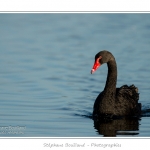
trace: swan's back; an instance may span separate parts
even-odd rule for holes
[[[142,104],[138,103],[139,97],[138,88],[133,85],[129,86],[128,85],[124,85],[121,87],[116,89],[116,104],[115,108],[117,112],[118,116],[120,114],[127,116],[139,116],[141,112],[141,105]]]

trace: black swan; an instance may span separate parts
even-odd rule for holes
[[[91,74],[97,70],[99,66],[100,66],[105,63],[107,63],[108,68],[108,72],[106,84],[104,90],[100,93],[95,101],[93,109],[93,117],[97,116],[99,117],[103,117],[114,118],[120,116],[140,116],[141,110],[141,103],[138,103],[139,96],[138,89],[138,88],[133,85],[130,86],[124,85],[119,88],[116,88],[117,76],[117,67],[116,62],[114,56],[108,51],[105,50],[101,51],[95,55],[95,61],[93,67],[91,71]]]

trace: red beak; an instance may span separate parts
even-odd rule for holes
[[[101,58],[97,58],[92,68],[91,73],[91,74],[95,72],[100,66],[101,65],[99,61]]]

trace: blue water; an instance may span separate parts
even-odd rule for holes
[[[116,59],[118,68],[118,77],[117,86],[119,87],[125,84],[129,85],[133,84],[138,87],[140,95],[139,101],[142,105],[143,114],[140,120],[134,122],[135,126],[131,128],[131,121],[125,123],[115,136],[124,136],[141,137],[150,136],[150,129],[149,125],[150,113],[150,102],[149,98],[150,84],[150,69],[149,65],[150,55],[150,14],[105,14],[101,13],[73,14],[66,13],[62,14],[57,13],[41,14],[40,13],[34,14],[5,14],[1,13],[0,16],[0,102],[0,136],[3,137],[35,137],[39,136],[58,137],[66,136],[73,137],[98,137],[105,136],[105,132],[101,124],[98,129],[94,127],[94,123],[91,117],[94,102],[99,92],[103,90],[105,84],[107,72],[107,65],[102,66],[92,75],[89,73],[94,62],[94,55],[101,50],[106,49],[112,52]],[[126,125],[124,125],[129,123],[130,128]],[[115,126],[113,130],[118,130]]]

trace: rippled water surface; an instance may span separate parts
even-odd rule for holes
[[[60,137],[64,136],[75,137],[84,137],[121,136],[143,137],[150,136],[149,118],[150,120],[150,100],[149,96],[150,86],[150,69],[149,65],[150,59],[150,14],[52,14],[0,14],[0,97],[0,136],[10,137],[17,136],[35,137],[39,136]],[[102,65],[95,74],[91,75],[90,71],[94,61],[94,57],[97,52],[106,49],[113,53],[116,59],[118,68],[118,78],[117,87],[121,86],[125,84],[129,85],[134,84],[139,88],[140,98],[139,100],[142,104],[142,116],[139,121],[135,119],[127,120],[117,120],[107,123],[97,124],[91,119],[93,104],[99,92],[103,90],[105,84],[107,72],[107,65]]]

